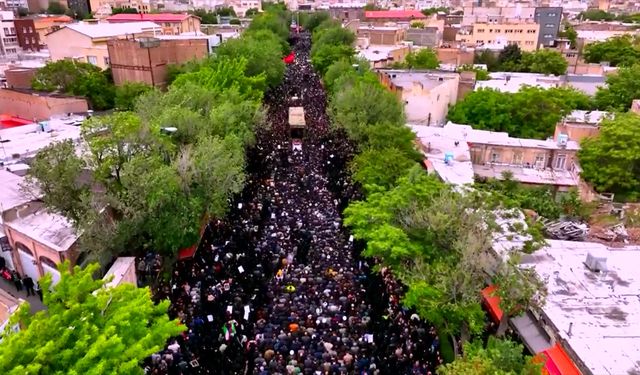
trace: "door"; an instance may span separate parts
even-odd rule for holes
[[[19,258],[20,256],[20,262],[22,266],[22,270],[24,275],[28,275],[30,277],[36,282],[40,277],[40,276],[35,259],[31,254],[27,252],[22,249],[18,248]]]
[[[51,273],[52,281],[52,286],[57,284],[59,282],[60,278],[60,272],[55,267],[51,267],[48,263],[42,262],[42,267],[45,274],[49,273],[50,275]]]

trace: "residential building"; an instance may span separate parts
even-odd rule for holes
[[[616,36],[629,35],[640,35],[640,33],[635,26],[623,24],[619,22],[590,22],[581,23],[573,26],[577,33],[578,44],[577,48],[581,48],[587,44],[600,41],[604,41]]]
[[[113,78],[116,85],[121,85],[127,82],[142,82],[157,87],[166,87],[167,67],[171,64],[180,64],[188,61],[204,59],[209,53],[208,36],[173,39],[146,38],[111,40],[107,43]]]
[[[457,103],[460,75],[456,73],[438,71],[392,70],[379,70],[378,75],[380,82],[397,96],[404,104],[407,123],[411,124],[431,126],[439,126],[444,124],[449,107]]]
[[[538,87],[544,89],[566,87],[575,89],[591,96],[595,95],[597,88],[606,85],[606,74],[569,74],[561,76],[557,76],[534,73],[502,72],[494,72],[489,75],[491,79],[476,82],[475,90],[488,88],[503,92],[514,93],[520,91],[523,87],[530,86]]]
[[[537,7],[535,10],[534,19],[539,25],[539,32],[537,45],[540,46],[549,47],[554,46],[556,38],[557,38],[562,18],[562,7]]]
[[[404,28],[396,26],[359,26],[357,33],[357,37],[366,39],[368,41],[364,44],[385,45],[389,45],[394,46],[400,44],[406,37],[407,30]]]
[[[495,7],[491,6],[477,6],[475,5],[463,7],[463,16],[460,25],[468,27],[478,23],[499,23],[532,22],[535,18],[536,8],[532,6],[522,6],[522,4],[516,4],[516,6]]]
[[[346,3],[344,4],[333,4],[329,6],[327,10],[331,17],[340,21],[343,22],[355,20],[364,20],[364,4],[352,4]]]
[[[484,23],[478,22],[473,24],[470,30],[460,30],[456,38],[456,41],[472,47],[501,50],[508,45],[513,44],[518,45],[522,51],[528,52],[535,51],[538,47],[539,32],[540,26],[532,20],[523,20],[514,22],[498,22]]]
[[[28,9],[28,4],[27,0],[4,0],[4,6],[2,9],[10,10],[12,11],[16,11],[21,8],[26,9]]]
[[[80,23],[68,25],[48,35],[46,41],[52,60],[70,59],[90,63],[104,69],[108,68],[110,64],[107,45],[107,41],[111,39],[120,39],[150,36],[161,34],[162,30],[160,26],[152,22],[145,21],[141,22],[121,23],[112,24],[106,23],[94,24]]]
[[[18,41],[17,34],[14,22],[14,13],[11,11],[0,11],[0,57],[16,57],[21,50]]]
[[[120,13],[106,18],[106,21],[110,23],[128,23],[149,22],[153,22],[161,26],[162,33],[166,35],[179,35],[183,33],[200,31],[200,18],[193,15],[187,14],[157,13],[159,14],[132,14]]]
[[[3,182],[0,187],[1,226],[11,248],[11,261],[10,265],[23,275],[27,275],[34,280],[38,280],[47,273],[51,274],[54,283],[59,280],[60,276],[56,266],[68,259],[73,263],[77,257],[76,245],[77,235],[70,222],[60,215],[48,212],[42,202],[38,200],[37,193],[32,196],[23,190],[24,178],[5,170],[0,170],[0,178]]]
[[[20,89],[27,90],[31,88],[31,84],[34,77],[38,70],[39,69],[33,68],[25,68],[18,67],[14,68],[5,69],[4,74],[6,81],[6,88],[12,89]],[[0,97],[2,97],[1,92]]]
[[[433,27],[415,28],[411,28],[407,29],[406,34],[405,40],[412,42],[416,46],[435,48],[441,46],[443,38],[443,32],[437,27]]]
[[[456,66],[469,65],[474,63],[475,51],[473,48],[464,47],[443,47],[445,46],[435,49],[438,57],[438,61],[443,64],[450,64]]]
[[[556,192],[565,192],[575,188],[581,189],[579,174],[580,170],[576,160],[576,153],[579,148],[578,143],[563,137],[558,140],[542,140],[514,138],[505,133],[474,129],[468,125],[460,125],[449,122],[444,127],[412,126],[419,140],[425,159],[425,164],[430,171],[436,173],[446,182],[459,185],[474,183],[475,177],[503,179],[503,173],[510,173],[514,180],[527,185],[552,187]]]
[[[37,121],[48,119],[53,116],[70,113],[88,112],[88,105],[86,99],[81,97],[75,97],[56,93],[38,92],[31,90],[5,88],[0,90],[0,108],[6,114],[30,120]],[[11,146],[4,143],[5,148]]]
[[[24,301],[23,299],[15,297],[9,293],[1,289],[0,290],[0,342],[2,342],[2,336],[4,335],[5,329],[9,321],[10,316],[16,311]],[[11,328],[15,331],[19,330],[19,325],[15,325],[17,326]],[[4,235],[0,231],[0,236]]]
[[[60,16],[38,16],[32,17],[34,23],[34,27],[39,36],[38,40],[42,44],[44,44],[46,40],[46,35],[55,31],[66,25],[75,22],[71,17],[64,15]]]
[[[545,345],[558,349],[564,357],[562,374],[582,374],[587,375],[640,373],[639,353],[640,347],[640,282],[637,269],[640,261],[640,246],[610,247],[602,243],[570,241],[547,240],[545,246],[531,254],[521,254],[521,267],[534,270],[546,285],[547,293],[544,304],[541,308],[511,319],[511,324],[531,353],[544,353],[549,357],[555,355],[539,348]]]
[[[23,18],[21,19],[16,19],[14,22],[16,28],[16,32],[19,46],[24,50],[33,51],[40,51],[40,37],[35,27],[34,19],[30,18]]]
[[[574,110],[568,115],[563,118],[556,126],[554,134],[554,139],[557,140],[563,136],[568,137],[569,140],[579,142],[584,138],[596,136],[599,134],[600,124],[603,120],[613,118],[614,114],[609,112],[599,111]]]
[[[426,16],[418,10],[382,10],[380,11],[365,11],[364,20],[366,22],[378,25],[383,25],[388,22],[391,22],[408,24],[412,21],[419,21],[426,20],[428,16]]]
[[[395,62],[403,62],[406,56],[411,52],[411,48],[407,45],[368,45],[363,48],[358,48],[358,55],[368,61],[372,68],[376,69],[388,67]]]

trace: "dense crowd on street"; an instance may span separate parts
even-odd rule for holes
[[[344,169],[353,148],[345,138],[330,130],[326,94],[309,61],[310,36],[302,33],[294,41],[295,62],[288,65],[283,84],[265,95],[268,126],[257,133],[257,145],[249,151],[248,181],[243,193],[236,198],[226,219],[209,223],[193,258],[178,262],[168,283],[161,287],[160,296],[171,299],[170,315],[180,319],[188,328],[182,336],[170,340],[165,349],[144,361],[145,370],[150,374],[434,374],[434,370],[441,361],[438,340],[435,330],[401,305],[402,288],[388,271],[372,272],[372,262],[359,257],[363,244],[354,240],[342,226],[340,214],[357,189],[348,183]],[[307,129],[301,148],[293,148],[289,132],[288,115],[290,106],[303,106]]]

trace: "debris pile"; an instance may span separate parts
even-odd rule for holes
[[[620,223],[608,228],[601,232],[594,235],[598,238],[610,242],[620,242],[629,243],[629,235],[624,224]]]
[[[567,220],[551,221],[542,218],[541,222],[547,235],[553,239],[575,241],[584,241],[589,233],[589,226],[585,223]]]

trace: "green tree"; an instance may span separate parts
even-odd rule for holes
[[[196,9],[189,12],[189,13],[196,16],[200,18],[202,24],[217,24],[218,22],[216,13],[214,12],[203,9]]]
[[[62,15],[65,14],[66,10],[67,10],[60,2],[56,1],[50,1],[47,9],[47,13],[52,14],[58,15]]]
[[[326,44],[314,49],[312,57],[312,63],[315,69],[322,75],[326,73],[328,69],[334,62],[342,60],[350,60],[356,52],[352,47],[344,45],[332,45]]]
[[[521,60],[521,65],[520,70],[526,72],[560,75],[565,74],[568,66],[568,64],[560,52],[547,49],[542,49],[537,51],[523,54]]]
[[[116,87],[115,94],[115,106],[118,110],[129,111],[134,109],[135,102],[139,96],[153,89],[151,86],[144,83],[138,82],[126,82],[124,85]]]
[[[630,108],[634,99],[640,98],[640,63],[632,66],[619,68],[617,72],[608,76],[606,87],[600,87],[596,93],[595,98],[595,102],[598,108],[608,110],[626,111]]]
[[[615,15],[599,9],[590,9],[579,13],[578,18],[583,20],[598,21],[613,21],[616,17]]]
[[[440,366],[437,370],[438,375],[536,375],[540,374],[541,368],[541,364],[535,362],[533,358],[524,354],[524,349],[522,345],[510,340],[503,340],[490,337],[485,348],[480,340],[465,344],[462,357],[457,358],[454,362]]]
[[[449,14],[449,8],[443,7],[439,7],[435,8],[431,8],[423,9],[420,11],[427,17],[441,12],[447,14]]]
[[[30,316],[28,303],[24,304],[12,318],[12,323],[21,323],[23,328],[15,333],[7,333],[0,345],[0,371],[7,375],[45,374],[144,374],[143,369],[139,365],[140,361],[162,348],[167,339],[180,333],[186,329],[176,320],[169,320],[167,313],[169,300],[154,304],[149,289],[123,284],[113,288],[104,288],[105,281],[93,279],[92,275],[98,268],[98,264],[91,265],[83,270],[76,266],[70,273],[68,262],[60,266],[61,280],[50,293],[51,279],[48,275],[40,281],[44,295],[44,303],[47,309]]]
[[[285,40],[289,37],[289,20],[286,12],[276,12],[266,11],[258,15],[253,18],[247,30],[247,31],[252,32],[260,30],[268,30],[277,35],[280,39]],[[262,10],[266,10],[264,6]]]
[[[19,7],[17,10],[18,16],[21,17],[25,17],[29,15],[29,9],[24,7]]]
[[[259,10],[256,8],[249,8],[245,13],[244,17],[253,17],[258,14],[259,14]]]
[[[621,66],[628,67],[640,62],[640,37],[628,35],[623,35],[610,38],[604,41],[591,43],[585,46],[584,51],[584,60],[591,63],[599,63],[604,61],[608,62],[612,66]]]
[[[489,80],[490,76],[488,71],[482,68],[478,68],[471,65],[465,64],[458,68],[457,71],[460,72],[471,71],[476,73],[476,80],[479,81]]]
[[[495,54],[491,50],[485,49],[481,53],[474,56],[474,64],[483,64],[487,66],[487,70],[490,72],[499,70],[499,63],[497,58]]]
[[[234,9],[232,8],[234,7],[219,7],[221,8],[217,8],[215,12],[216,14],[222,17],[236,17],[236,14]]]
[[[439,62],[436,53],[432,49],[428,48],[424,48],[416,52],[412,52],[407,55],[405,59],[405,64],[407,68],[412,69],[435,69],[439,67]]]
[[[596,191],[618,193],[629,196],[633,199],[638,197],[640,193],[640,141],[636,135],[640,130],[640,115],[633,113],[621,113],[616,115],[615,119],[608,119],[603,121],[600,126],[600,133],[597,137],[584,139],[581,143],[581,149],[578,153],[580,164],[583,170],[581,176],[595,187]]]
[[[329,13],[325,11],[317,11],[312,13],[301,22],[304,29],[312,33],[314,32],[317,27],[325,21],[330,19]]]
[[[498,57],[498,63],[500,70],[505,71],[512,71],[514,72],[519,71],[522,56],[522,52],[520,48],[517,44],[510,44],[505,47],[500,53]]]
[[[578,36],[577,32],[573,26],[569,23],[568,22],[564,22],[561,29],[558,34],[559,39],[560,38],[566,38],[569,40],[570,44],[570,48],[575,49],[577,46],[577,36]]]
[[[373,184],[373,189],[377,190],[381,187],[387,189],[393,187],[398,179],[406,174],[410,168],[416,164],[414,160],[409,159],[402,151],[395,148],[387,148],[382,150],[370,149],[362,152],[352,160],[353,180],[363,186],[368,191]]]
[[[138,13],[137,9],[133,8],[127,8],[129,7],[124,8],[120,7],[114,7],[116,8],[112,8],[112,15],[120,14],[124,13],[125,14],[136,14]]]

